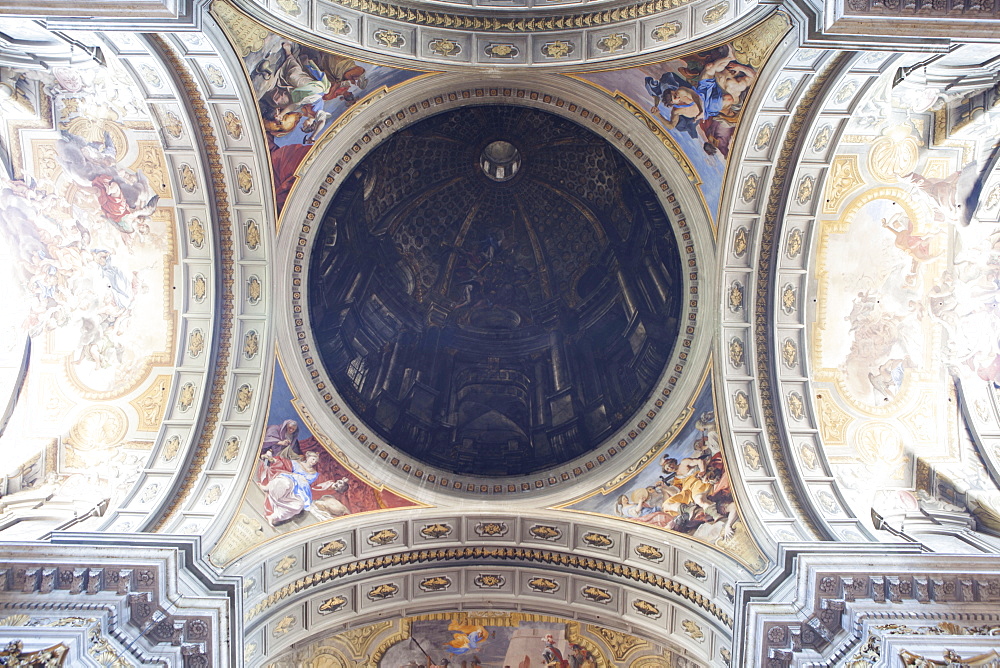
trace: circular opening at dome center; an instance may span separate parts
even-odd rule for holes
[[[427,119],[393,135],[364,159],[331,199],[311,251],[307,298],[318,355],[340,398],[366,431],[420,463],[457,473],[492,477],[520,475],[561,465],[597,448],[631,421],[657,388],[678,336],[684,277],[673,228],[646,179],[610,143],[569,120],[531,108],[495,105],[454,109]]]
[[[480,166],[485,175],[493,181],[502,182],[508,181],[516,175],[521,166],[521,160],[520,153],[514,145],[506,141],[498,140],[491,142],[484,147],[480,159]]]

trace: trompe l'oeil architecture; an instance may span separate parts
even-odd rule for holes
[[[9,294],[0,324],[0,664],[42,666],[592,668],[998,665],[1000,649],[1000,9],[988,3],[702,0],[189,0],[72,4],[56,0],[36,6],[6,3],[0,23],[0,271]]]

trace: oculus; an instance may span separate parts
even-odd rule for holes
[[[683,279],[673,228],[646,179],[608,142],[569,120],[525,106],[469,106],[436,115],[398,132],[366,157],[330,200],[311,252],[308,285],[310,319],[324,367],[353,412],[384,440],[418,460],[455,473],[488,476],[521,475],[558,466],[591,451],[625,425],[655,390],[677,338]]]

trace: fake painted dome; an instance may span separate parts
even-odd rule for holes
[[[518,475],[559,465],[592,450],[622,426],[649,396],[671,354],[678,329],[681,278],[679,257],[670,223],[643,177],[605,141],[568,120],[531,108],[495,105],[463,108],[438,115],[398,133],[366,158],[328,207],[312,252],[308,293],[311,319],[327,372],[353,410],[387,442],[428,464],[457,473],[489,476]]]

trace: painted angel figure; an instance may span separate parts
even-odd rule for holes
[[[105,132],[103,143],[91,142],[69,132],[62,130],[62,136],[56,144],[57,161],[76,183],[94,188],[104,218],[120,231],[127,245],[131,243],[131,233],[148,231],[148,221],[156,209],[159,197],[153,190],[146,176],[141,170],[134,173],[119,168],[116,161],[116,152],[109,133]]]

